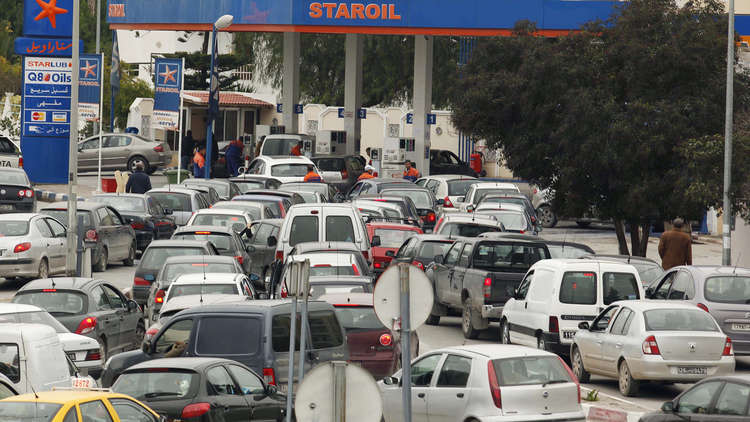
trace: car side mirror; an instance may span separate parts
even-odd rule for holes
[[[269,247],[273,247],[276,246],[278,241],[276,237],[274,236],[269,236],[267,240],[267,244]]]
[[[437,264],[443,264],[444,260],[444,259],[443,255],[436,255],[434,258],[434,262]]]
[[[582,330],[589,330],[589,323],[585,321],[578,323],[578,328]]]
[[[437,199],[436,204],[440,206],[443,206],[444,204],[444,199]]]
[[[148,354],[150,353],[152,348],[152,344],[151,340],[144,340],[141,348],[143,353]]]
[[[381,240],[380,236],[374,235],[371,241],[371,246],[374,247],[379,247],[381,244]]]
[[[388,250],[390,251],[387,251],[385,255],[388,257],[392,257],[391,258],[395,257],[396,254],[395,251],[394,251]]]
[[[675,411],[675,409],[674,402],[670,401],[662,404],[661,409],[663,412],[668,413],[674,413]]]
[[[171,215],[173,214],[173,210],[168,208],[164,208],[163,211],[165,215]]]
[[[648,287],[645,291],[645,297],[650,299],[650,297],[651,299],[654,292],[654,290],[652,287]]]
[[[140,308],[136,301],[132,300],[128,300],[127,305],[128,311],[131,312],[135,312],[139,310]]]
[[[399,384],[399,379],[396,377],[385,377],[383,380],[384,384],[390,386]]]
[[[255,247],[251,245],[247,245],[246,247],[246,251],[249,253],[251,253],[255,252]]]

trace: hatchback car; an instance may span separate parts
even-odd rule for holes
[[[164,209],[171,210],[176,223],[179,226],[185,225],[194,212],[206,208],[210,208],[211,205],[205,197],[199,194],[199,192],[183,186],[180,188],[156,188],[151,190],[144,195],[153,199]]]
[[[179,296],[174,298],[162,306],[159,311],[155,313],[155,318],[147,329],[144,337],[144,341],[152,340],[153,336],[173,317],[178,313],[186,309],[190,309],[220,303],[233,303],[238,301],[237,295],[211,294],[200,294],[194,295]]]
[[[261,155],[253,160],[250,164],[245,174],[270,176],[279,180],[283,183],[292,182],[302,182],[305,176],[308,172],[308,166],[313,166],[316,172],[321,175],[320,171],[311,160],[303,156],[277,156]]]
[[[173,240],[187,240],[206,241],[211,242],[216,249],[219,255],[234,257],[243,269],[243,273],[248,274],[251,268],[250,257],[247,247],[235,228],[216,226],[189,225],[179,228],[173,235]],[[244,223],[242,227],[247,227]]]
[[[227,201],[236,196],[241,194],[242,192],[236,184],[230,181],[223,179],[212,179],[191,178],[183,180],[182,184],[189,187],[198,186],[207,186],[213,188],[219,196],[220,200]]]
[[[374,195],[380,193],[383,189],[403,187],[411,187],[416,186],[411,182],[405,179],[387,178],[371,178],[357,181],[349,190],[346,194],[346,199],[351,200],[356,199],[364,195]]]
[[[198,195],[207,201],[211,205],[222,200],[214,187],[206,184],[184,184],[180,185],[174,184],[167,184],[162,187],[162,189],[185,189],[192,190],[198,192]]]
[[[266,420],[278,421],[283,419],[286,397],[277,391],[276,386],[266,384],[262,377],[246,366],[233,360],[217,358],[164,358],[140,363],[130,368],[121,375],[112,387],[113,392],[127,395],[143,402],[160,414],[171,420],[233,421]]]
[[[702,380],[683,392],[674,399],[663,404],[659,412],[650,413],[640,417],[639,422],[680,422],[691,421],[734,422],[747,420],[750,416],[748,409],[750,402],[750,375],[732,375],[730,376],[712,377]]]
[[[413,235],[400,246],[394,258],[397,259],[409,259],[411,263],[424,271],[429,264],[433,262],[436,256],[446,256],[447,251],[452,246],[456,239],[445,236],[431,234],[427,235],[424,234],[420,235]]]
[[[66,228],[55,219],[43,214],[7,214],[0,216],[0,266],[0,276],[7,278],[46,278],[51,274],[58,274],[66,272]]]
[[[256,295],[255,291],[247,276],[239,273],[194,273],[181,275],[171,283],[164,296],[164,302],[167,303],[173,298],[190,295],[212,294],[231,295],[235,295],[238,300],[245,299],[254,299]]]
[[[58,278],[33,280],[19,289],[12,299],[12,303],[33,305],[46,310],[71,332],[89,337],[97,340],[101,347],[101,360],[105,361],[112,354],[138,347],[145,332],[145,327],[141,310],[135,302],[127,299],[121,291],[106,281],[99,279],[62,277]]]
[[[505,232],[533,235],[538,235],[538,227],[532,221],[528,214],[524,211],[522,207],[511,204],[500,205],[491,203],[478,206],[474,212],[478,215],[495,217],[503,226]]]
[[[610,255],[596,254],[593,252],[579,257],[585,259],[593,259],[603,261],[623,262],[635,267],[639,274],[644,288],[646,288],[652,284],[655,280],[660,279],[664,271],[660,263],[659,263],[654,260],[644,257],[624,255]],[[550,248],[550,252],[552,253],[552,248]],[[568,248],[568,244],[564,247]]]
[[[422,230],[411,225],[392,223],[387,223],[373,222],[367,224],[367,229],[371,242],[375,235],[380,238],[380,246],[372,246],[373,262],[373,269],[376,276],[381,275],[389,265],[404,241],[411,236],[422,234]]]
[[[136,237],[137,251],[143,251],[152,240],[169,239],[176,228],[176,224],[171,209],[164,209],[154,199],[143,194],[104,193],[91,196],[93,201],[109,205],[119,212],[124,221],[134,229]]]
[[[257,194],[247,195],[243,194],[233,198],[232,202],[244,202],[261,203],[270,208],[273,216],[272,218],[285,218],[288,211],[292,204],[292,202],[287,198],[269,195],[255,195]]]
[[[251,224],[253,220],[249,213],[242,210],[230,209],[219,209],[212,207],[213,208],[201,210],[194,214],[188,221],[187,226],[218,226],[232,228],[235,232],[240,233],[244,232],[247,227]]]
[[[458,199],[465,196],[470,186],[480,180],[473,177],[454,174],[444,174],[436,175],[431,173],[431,175],[421,178],[416,181],[416,185],[425,187],[433,192],[436,197],[444,200],[444,207],[449,208],[453,208]]]
[[[134,172],[138,164],[142,165],[146,172],[150,174],[160,168],[166,167],[172,161],[172,152],[167,142],[160,142],[148,139],[134,134],[124,133],[112,133],[101,136],[101,167],[105,170],[120,170]],[[99,135],[95,135],[78,143],[78,170],[83,171],[98,170],[100,145]]]
[[[24,170],[20,168],[0,167],[0,213],[21,212],[34,212],[36,203],[36,197],[32,186]]]
[[[311,299],[315,299],[325,295],[343,293],[372,293],[374,286],[370,277],[364,276],[311,276],[309,279],[310,290],[309,294]]]
[[[502,223],[493,217],[474,213],[469,214],[463,213],[451,213],[449,214],[443,214],[437,223],[433,232],[445,236],[475,237],[483,233],[492,232],[504,232]]]
[[[282,191],[300,193],[302,192],[319,193],[325,198],[326,202],[340,202],[341,194],[333,187],[330,184],[324,183],[289,182],[291,183],[284,183],[277,188]]]

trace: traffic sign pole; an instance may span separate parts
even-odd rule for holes
[[[306,347],[307,325],[307,321],[309,293],[309,273],[310,263],[308,258],[300,264],[299,277],[299,292],[302,296],[302,302],[300,336],[299,368],[298,377],[300,384],[304,378]]]
[[[77,215],[77,156],[78,150],[77,146],[78,138],[78,104],[80,55],[79,44],[79,12],[80,0],[73,0],[72,56],[71,89],[70,127],[69,148],[69,155],[68,200],[67,204],[68,214],[66,267],[68,275],[74,276],[77,268],[77,228],[78,224]]]
[[[404,422],[411,422],[412,409],[411,398],[411,375],[410,360],[411,356],[410,335],[410,307],[409,276],[410,264],[402,262],[398,264],[399,271],[400,285],[401,331],[401,338],[402,380],[402,398],[404,417]]]

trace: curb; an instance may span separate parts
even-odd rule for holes
[[[638,422],[641,416],[643,416],[646,412],[627,411],[621,410],[611,407],[582,403],[581,405],[586,415],[586,421],[603,422]]]
[[[67,194],[63,194],[50,191],[38,190],[34,190],[35,195],[38,201],[49,202],[67,201],[68,197]],[[85,198],[78,198],[79,201],[85,201]]]

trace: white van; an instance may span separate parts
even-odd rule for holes
[[[644,293],[638,272],[632,265],[603,261],[572,259],[550,259],[536,262],[528,271],[511,299],[507,301],[502,313],[500,325],[500,339],[503,344],[520,344],[555,352],[559,354],[568,354],[580,322],[593,320],[602,310],[615,301],[643,299]]]
[[[294,205],[288,210],[280,231],[276,251],[276,259],[284,261],[294,246],[304,242],[320,242],[333,241],[350,242],[357,245],[367,261],[372,264],[371,246],[365,224],[358,210],[349,203],[305,203]]]
[[[259,155],[272,156],[290,156],[293,148],[301,141],[304,143],[301,151],[304,156],[311,158],[315,150],[315,140],[312,136],[304,134],[273,134],[265,137],[262,144]]]

